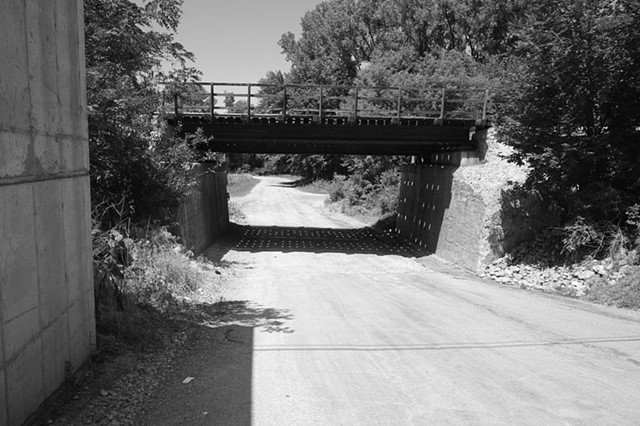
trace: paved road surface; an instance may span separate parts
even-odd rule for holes
[[[242,270],[227,296],[230,321],[213,329],[210,338],[204,338],[182,365],[177,366],[176,381],[189,374],[197,378],[189,385],[177,383],[152,405],[149,424],[293,425],[450,425],[583,424],[605,425],[640,424],[640,314],[582,303],[574,300],[499,286],[461,273],[447,274],[417,263],[404,249],[358,229],[353,219],[332,217],[322,209],[323,197],[297,191],[276,178],[263,178],[252,193],[238,200],[252,226],[224,259],[239,264]]]

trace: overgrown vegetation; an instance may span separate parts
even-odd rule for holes
[[[227,190],[231,198],[232,197],[241,197],[248,194],[260,181],[248,173],[229,173],[227,177],[228,184],[227,185]]]
[[[122,205],[118,211],[115,205],[108,208],[111,217],[121,217],[120,221],[105,230],[100,229],[100,214],[104,214],[105,208],[98,206],[94,211],[93,223],[94,277],[96,285],[96,318],[99,349],[112,352],[122,346],[140,350],[162,346],[168,337],[166,332],[173,329],[172,321],[188,310],[187,302],[205,284],[210,288],[219,282],[214,266],[204,258],[196,258],[179,244],[176,237],[162,227],[137,227],[122,214]]]
[[[640,148],[638,144],[640,117],[640,77],[637,72],[640,62],[640,53],[637,48],[640,7],[636,2],[582,1],[541,1],[531,9],[531,24],[523,33],[524,42],[517,52],[525,61],[526,66],[514,83],[514,96],[508,106],[508,118],[499,129],[503,138],[516,148],[511,160],[530,166],[531,170],[524,187],[558,216],[559,223],[566,229],[564,244],[569,253],[593,250],[600,256],[622,246],[623,240],[634,231],[627,223],[629,210],[640,198]]]
[[[640,309],[640,265],[635,265],[627,268],[623,272],[622,277],[613,283],[602,277],[597,277],[592,280],[588,299],[595,302],[616,306],[622,308]]]
[[[329,201],[339,205],[342,212],[354,215],[368,217],[376,221],[382,218],[395,214],[400,183],[400,174],[398,169],[397,160],[389,159],[382,161],[372,156],[365,157],[348,157],[345,161],[349,175],[338,175],[328,184]]]
[[[172,326],[167,319],[179,308],[180,302],[205,282],[215,278],[206,274],[207,263],[193,259],[188,252],[182,251],[175,237],[165,230],[175,222],[175,210],[181,198],[189,194],[196,183],[190,167],[204,156],[194,148],[206,141],[201,132],[181,139],[165,136],[161,113],[160,81],[182,82],[197,79],[200,73],[188,64],[194,56],[174,39],[181,13],[182,0],[147,0],[140,2],[125,0],[84,0],[91,184],[93,211],[93,236],[96,295],[96,315],[100,349],[107,350],[122,344],[141,349],[164,341],[163,330]],[[204,160],[217,161],[214,155],[208,155]],[[168,63],[173,70],[166,71]]]

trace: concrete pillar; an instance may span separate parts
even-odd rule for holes
[[[95,333],[91,239],[88,144],[86,113],[83,10],[81,0],[0,0],[0,144],[0,425],[19,425],[81,365],[95,347]]]

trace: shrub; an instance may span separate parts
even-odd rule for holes
[[[248,194],[260,181],[254,177],[249,174],[243,173],[229,173],[227,176],[227,190],[230,197],[240,197]]]
[[[137,228],[124,220],[104,232],[97,226],[99,217],[94,211],[93,245],[94,249],[94,273],[96,309],[96,323],[98,334],[98,346],[101,351],[122,344],[134,346],[139,350],[163,343],[162,327],[171,327],[169,318],[178,313],[184,299],[192,294],[206,280],[213,280],[192,257],[191,252],[184,252],[174,237],[164,227],[153,230]]]
[[[586,223],[584,217],[578,216],[574,222],[564,227],[563,247],[562,250],[563,253],[576,254],[587,249],[591,249],[596,252],[600,250],[604,239],[602,233],[595,229],[593,225]]]
[[[147,305],[162,311],[166,311],[175,305],[177,299],[185,296],[198,289],[200,285],[206,278],[195,262],[191,258],[191,252],[183,253],[176,242],[175,237],[163,228],[153,232],[150,238],[136,241],[131,251],[132,262],[130,267],[126,269],[124,280],[124,292],[140,305]]]
[[[640,266],[636,265],[625,268],[622,277],[612,284],[606,279],[602,277],[598,277],[593,279],[587,298],[592,301],[611,305],[622,308],[629,308],[636,309],[640,308]]]

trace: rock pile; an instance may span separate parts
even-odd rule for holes
[[[506,256],[486,265],[481,276],[490,278],[500,283],[523,288],[533,289],[575,297],[582,297],[588,294],[590,286],[598,280],[602,281],[614,286],[620,278],[624,276],[626,269],[630,266],[627,258],[617,259],[608,258],[601,260],[588,259],[580,263],[566,266],[540,266],[540,264],[514,263]]]

